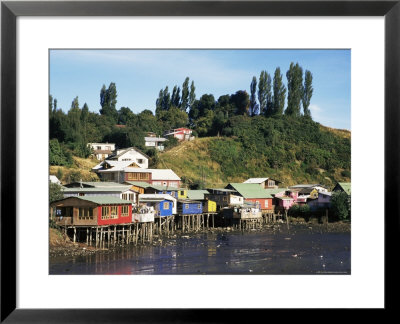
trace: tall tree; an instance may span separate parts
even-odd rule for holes
[[[266,83],[266,71],[261,71],[259,79],[258,88],[258,93],[259,107],[260,113],[263,113],[265,110],[267,105],[267,101],[266,88],[267,88]]]
[[[196,99],[195,88],[194,81],[192,81],[191,84],[189,96],[189,107],[193,107],[192,106],[194,103]]]
[[[108,88],[106,89],[104,84],[100,92],[100,103],[102,107],[100,110],[100,114],[108,116],[112,118],[114,122],[117,122],[118,117],[118,113],[116,107],[117,99],[117,91],[115,83],[111,82]]]
[[[163,111],[164,110],[169,110],[169,109],[171,105],[171,100],[169,91],[168,86],[166,86],[163,92],[163,97],[161,105]]]
[[[307,70],[305,72],[305,78],[302,95],[302,100],[304,115],[310,117],[311,117],[311,113],[309,107],[311,99],[313,92],[312,81],[313,77],[311,72]]]
[[[53,99],[52,95],[49,95],[49,119],[52,115],[53,109]]]
[[[180,103],[181,110],[182,110],[186,112],[189,106],[189,77],[186,77],[185,81],[183,83],[182,88],[182,92],[181,105]]]
[[[274,74],[273,87],[273,113],[278,115],[282,115],[283,113],[285,101],[286,93],[286,88],[284,84],[283,83],[282,78],[283,78],[279,67],[277,67]]]
[[[264,113],[267,116],[271,116],[273,112],[272,109],[273,109],[272,94],[272,90],[271,81],[272,83],[271,76],[268,74],[270,73],[266,73],[265,79],[266,89],[266,105]]]
[[[156,101],[156,108],[155,112],[157,115],[160,111],[161,113],[162,108],[163,96],[163,89],[160,89],[158,99]]]
[[[240,90],[231,96],[230,101],[235,107],[235,113],[236,115],[240,115],[249,114],[249,112],[250,102],[248,93],[245,91]]]
[[[288,101],[287,108],[285,112],[288,115],[300,116],[300,111],[301,101],[303,90],[303,72],[301,68],[298,63],[294,64],[293,61],[290,65],[289,69],[286,74],[288,82]]]
[[[259,109],[259,105],[257,103],[256,93],[257,83],[257,79],[254,75],[251,83],[250,86],[250,94],[251,92],[250,99],[250,116],[254,116],[258,114]]]
[[[173,89],[172,95],[171,98],[171,105],[176,107],[179,108],[180,104],[180,87],[179,87],[175,85]]]

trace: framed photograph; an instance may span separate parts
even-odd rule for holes
[[[395,282],[388,255],[398,231],[397,218],[389,215],[398,215],[399,113],[400,2],[394,1],[128,1],[122,2],[2,1],[1,12],[1,322],[120,322],[233,321],[238,311],[296,308],[391,308],[388,281]],[[61,179],[62,191],[52,184]]]

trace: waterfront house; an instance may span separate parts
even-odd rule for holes
[[[207,195],[209,200],[216,202],[217,208],[219,210],[226,207],[243,205],[244,201],[244,198],[238,194],[236,190],[227,189],[223,188],[209,188],[206,190],[210,193]]]
[[[183,215],[187,215],[202,214],[203,210],[203,205],[201,201],[198,201],[186,199],[181,199],[179,200],[178,201],[178,214]]]
[[[216,213],[217,209],[217,205],[215,201],[210,200],[209,196],[210,192],[207,190],[188,190],[187,193],[187,197],[188,199],[201,201],[203,204],[203,213]]]
[[[296,185],[290,186],[289,187],[288,189],[297,190],[299,191],[303,189],[315,189],[319,192],[328,192],[328,189],[323,186],[324,185],[318,184],[300,184]]]
[[[139,194],[139,200],[140,204],[149,206],[153,207],[156,213],[156,216],[162,217],[166,216],[170,216],[176,213],[177,209],[176,208],[177,200],[173,197],[167,194]]]
[[[130,166],[115,168],[107,168],[97,169],[96,171],[104,181],[117,181],[121,183],[126,182],[146,182],[151,185],[158,185],[179,188],[181,183],[181,179],[175,172],[170,169],[144,169]]]
[[[321,194],[320,192],[317,199],[310,200],[306,203],[309,205],[311,211],[314,211],[320,209],[329,209],[331,205],[331,199],[332,193],[330,192],[322,192]]]
[[[282,189],[263,189],[259,184],[253,183],[231,183],[226,186],[226,189],[232,189],[236,191],[239,195],[243,197],[245,202],[255,203],[261,210],[265,212],[274,210],[274,194],[282,191]]]
[[[132,202],[109,196],[97,196],[85,197],[75,196],[62,199],[51,203],[50,206],[55,212],[55,221],[57,225],[91,226],[125,224],[132,222]]]
[[[139,206],[133,207],[132,214],[132,222],[135,223],[143,223],[154,222],[155,212],[154,207],[145,205],[141,205]]]
[[[93,153],[93,155],[96,159],[101,161],[107,158],[112,155],[114,150],[115,150],[115,144],[113,143],[90,143],[86,144],[92,149]]]
[[[231,218],[236,219],[240,219],[244,220],[249,219],[261,219],[262,217],[262,212],[260,208],[253,203],[251,203],[245,202],[243,206],[239,206],[230,208],[228,209],[224,209],[223,214],[225,218],[229,219]]]
[[[248,180],[244,181],[244,183],[259,184],[262,188],[267,189],[277,189],[279,184],[283,182],[270,178],[266,177],[264,178],[249,178]]]
[[[116,186],[89,187],[73,187],[67,188],[67,187],[63,189],[63,194],[65,198],[70,197],[78,196],[79,197],[107,196],[114,197],[131,202],[133,204],[137,203],[138,199],[138,195],[139,193],[131,189],[131,186],[127,185],[121,185],[119,184]]]

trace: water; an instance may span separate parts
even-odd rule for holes
[[[350,233],[330,232],[320,232],[304,226],[291,227],[290,233],[282,226],[277,230],[269,230],[245,232],[212,232],[196,234],[163,240],[163,243],[156,246],[129,246],[107,254],[94,254],[85,256],[65,257],[55,257],[50,260],[50,274],[197,274],[350,274],[351,248]]]

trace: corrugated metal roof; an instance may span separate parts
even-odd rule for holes
[[[190,199],[194,199],[203,200],[205,194],[209,194],[209,191],[207,190],[188,190],[187,193],[187,198]]]
[[[172,201],[176,201],[176,198],[175,198],[168,194],[140,194],[139,197],[139,201],[149,200],[156,199],[160,199],[160,198]]]
[[[201,203],[203,202],[195,200],[189,199],[179,199],[178,202],[183,203]]]
[[[250,178],[243,183],[253,183],[262,184],[260,183],[264,182],[270,178]]]
[[[146,188],[151,186],[150,184],[146,182],[134,181],[124,181],[127,183],[131,185],[143,188]]]
[[[129,186],[113,187],[109,187],[81,188],[76,187],[74,188],[66,188],[62,191],[64,191],[64,193],[78,192],[124,192],[130,190],[131,186],[127,185]]]
[[[123,200],[119,198],[111,196],[94,196],[90,197],[70,197],[65,199],[73,198],[77,198],[83,200],[89,201],[100,205],[109,204],[132,204],[132,202],[131,201]]]
[[[227,187],[231,186],[232,187],[242,196],[246,199],[257,198],[271,198],[270,194],[258,184],[252,183],[230,183]]]
[[[351,183],[340,182],[338,183],[340,186],[344,191],[345,192],[349,195],[351,195]]]
[[[145,137],[145,141],[148,142],[162,142],[167,141],[167,139],[160,137]]]
[[[271,198],[275,197],[276,194],[280,193],[285,191],[285,189],[281,188],[273,188],[269,189],[263,189],[265,190],[267,194],[267,198]]]

